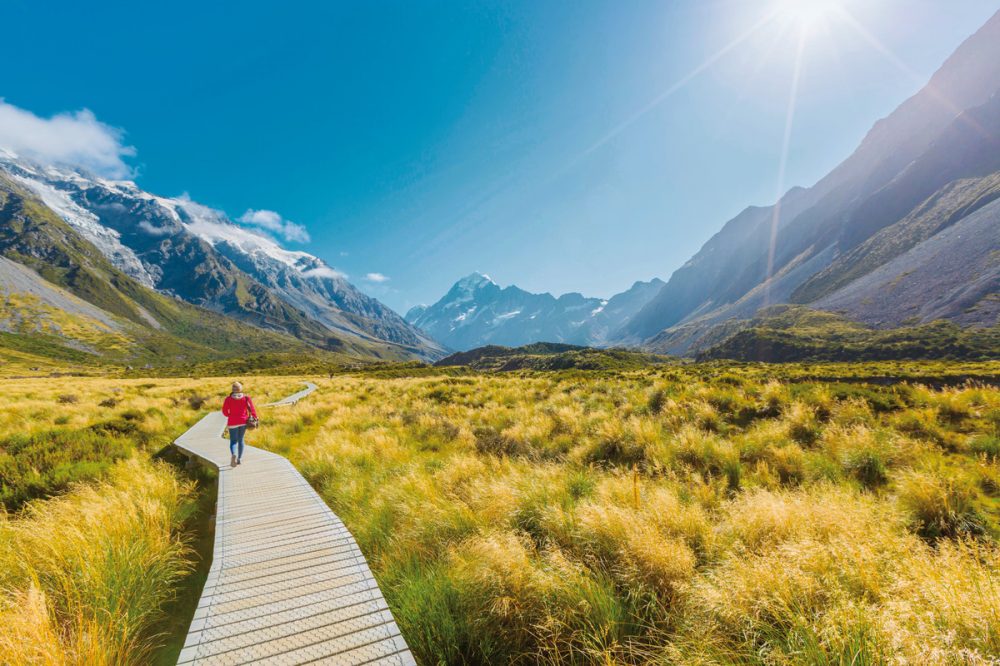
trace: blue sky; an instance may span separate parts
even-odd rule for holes
[[[309,231],[310,243],[287,243],[320,256],[397,310],[438,299],[457,278],[476,269],[529,290],[609,296],[639,279],[668,276],[744,206],[774,201],[800,24],[785,0],[710,0],[574,2],[297,2],[47,3],[7,0],[0,9],[6,46],[0,93],[7,103],[44,117],[87,108],[102,122],[123,130],[140,186],[169,197],[183,193],[238,217],[248,209],[275,211]],[[843,4],[896,61],[833,15],[808,24],[784,186],[811,184],[851,152],[872,124],[918,88],[959,43],[1000,7],[996,0],[841,0]],[[779,6],[779,16],[698,69]],[[661,96],[697,69],[699,73],[666,97]],[[378,283],[363,277],[374,272],[389,278]]]

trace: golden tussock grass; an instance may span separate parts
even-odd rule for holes
[[[116,464],[105,482],[77,487],[60,497],[30,504],[17,519],[4,516],[0,521],[0,585],[4,591],[0,621],[5,630],[0,637],[0,664],[121,664],[141,662],[157,644],[154,627],[179,580],[191,569],[189,551],[177,532],[191,508],[191,488],[162,465],[153,465],[135,460]]]
[[[187,521],[195,507],[194,487],[176,468],[153,459],[228,392],[228,379],[177,380],[171,379],[135,380],[63,378],[8,381],[0,398],[0,564],[0,664],[72,664],[85,665],[150,663],[162,645],[179,637],[164,635],[165,628],[179,625],[164,613],[192,572],[195,560]],[[248,383],[259,403],[287,395],[300,387],[297,379],[269,378]]]
[[[725,383],[699,377],[697,368],[649,373],[396,378],[342,377],[323,382],[315,398],[281,414],[266,439],[277,446],[286,427],[305,417],[313,423],[308,436],[280,445],[356,534],[412,648],[424,663],[598,663],[733,664],[989,663],[1000,656],[997,640],[997,465],[991,443],[1000,431],[1000,393],[977,387],[946,389],[759,381],[733,370]]]
[[[252,442],[289,456],[349,526],[365,553],[410,646],[422,663],[899,664],[988,664],[1000,659],[1000,392],[986,387],[933,388],[802,381],[818,368],[789,366],[778,379],[757,367],[679,366],[641,372],[399,377],[344,376],[318,381],[322,390],[300,404],[267,413]],[[88,483],[52,491],[5,518],[0,533],[3,599],[0,663],[136,663],[161,643],[162,608],[192,565],[182,528],[191,486],[149,456],[201,415],[194,398],[223,395],[228,382],[217,380],[94,381],[86,389],[33,379],[17,384],[14,397],[0,397],[0,425],[10,434],[23,425],[43,439],[59,429],[102,433],[88,445],[97,463],[103,452],[124,452],[118,461],[87,472]],[[249,387],[259,402],[297,389],[293,378],[272,378]],[[15,437],[7,444],[60,463],[57,454]],[[824,370],[844,377],[867,376],[877,368],[846,365]],[[138,581],[131,561],[155,575]]]

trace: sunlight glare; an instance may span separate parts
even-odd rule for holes
[[[774,12],[776,16],[785,18],[797,24],[801,29],[808,30],[826,22],[836,13],[842,9],[841,3],[836,0],[778,0]]]

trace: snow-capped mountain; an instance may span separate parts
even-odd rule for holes
[[[534,294],[513,286],[502,288],[487,275],[474,273],[455,283],[445,296],[432,306],[418,305],[406,313],[406,320],[448,346],[458,350],[465,350],[489,344],[516,346],[542,341],[598,346],[607,344],[610,332],[623,324],[657,294],[664,284],[659,278],[646,282],[637,282],[628,290],[609,299],[589,298],[577,293],[568,293],[557,298],[548,293]]]
[[[412,351],[414,355],[427,358],[441,356],[442,348],[382,303],[360,292],[341,274],[318,257],[305,252],[288,250],[266,234],[233,223],[225,214],[184,197],[167,198],[148,193],[132,182],[103,179],[70,169],[35,164],[0,149],[0,172],[36,197],[97,248],[121,271],[144,285],[186,301],[270,329],[279,330],[328,348],[336,348],[341,336],[394,343]]]

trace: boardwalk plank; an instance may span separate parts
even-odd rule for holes
[[[355,539],[289,461],[276,454],[247,446],[242,466],[230,468],[228,443],[221,438],[226,419],[219,412],[207,415],[174,443],[180,450],[219,469],[216,527],[213,562],[178,662],[182,666],[261,663],[272,664],[415,664]],[[316,389],[310,383],[307,388],[271,405],[291,405]]]

